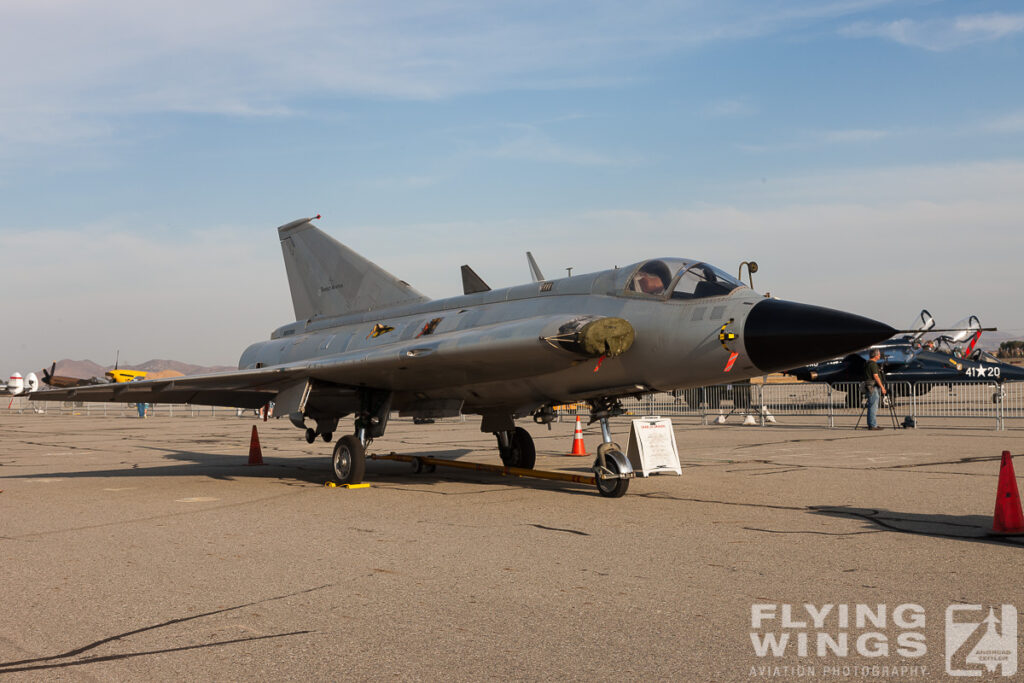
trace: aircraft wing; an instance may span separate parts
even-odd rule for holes
[[[30,400],[45,401],[123,402],[170,403],[187,403],[248,408],[257,408],[274,399],[281,386],[299,374],[298,369],[279,367],[238,371],[122,383],[93,384],[40,390],[30,395]]]
[[[31,400],[52,401],[179,403],[255,408],[276,399],[280,392],[293,391],[312,380],[314,391],[322,392],[363,386],[392,391],[419,391],[474,382],[506,380],[568,368],[592,354],[571,349],[572,341],[566,342],[590,318],[562,315],[549,315],[504,322],[399,342],[383,343],[349,352],[263,368],[173,378],[45,390],[31,393]]]

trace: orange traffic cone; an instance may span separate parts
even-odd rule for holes
[[[1009,451],[1003,451],[1001,461],[993,523],[992,534],[1015,535],[1024,534],[1024,514],[1012,462],[1012,457]]]
[[[256,425],[253,425],[251,437],[248,461],[248,465],[263,465],[262,453],[257,429]]]
[[[587,456],[583,436],[581,421],[579,416],[577,414],[572,451],[566,455],[573,456]]]

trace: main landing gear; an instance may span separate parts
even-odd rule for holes
[[[630,479],[635,476],[631,465],[619,445],[612,440],[608,419],[625,413],[619,400],[603,398],[590,401],[591,414],[590,423],[599,422],[601,427],[603,443],[597,448],[597,457],[593,465],[598,491],[601,496],[612,498],[622,497],[628,489]]]
[[[365,453],[365,446],[356,435],[345,435],[339,439],[334,448],[332,456],[332,463],[335,476],[341,485],[361,483],[365,473],[366,462]]]
[[[526,430],[520,427],[516,427],[512,430],[495,432],[498,443],[499,453],[503,464],[507,467],[514,467],[526,469],[533,469],[536,461],[536,451],[532,437]]]
[[[391,409],[391,393],[372,390],[360,391],[360,408],[355,415],[355,434],[345,435],[338,440],[332,452],[332,464],[335,477],[340,485],[357,484],[361,483],[365,475],[366,465],[366,447],[375,438],[383,436]],[[312,444],[318,432],[326,443],[330,441],[337,426],[337,419],[328,424],[318,422],[319,431],[306,429],[306,440]]]

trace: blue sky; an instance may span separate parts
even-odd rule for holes
[[[495,288],[527,280],[524,252],[531,249],[548,275],[597,270],[659,254],[703,258],[733,272],[741,260],[759,260],[758,288],[786,298],[856,311],[901,327],[925,306],[945,325],[973,312],[987,324],[1024,337],[1019,260],[1024,240],[1024,8],[1019,2],[863,1],[811,2],[481,2],[430,0],[408,3],[253,0],[249,3],[8,0],[0,6],[0,62],[11,66],[0,73],[0,249],[8,284],[0,306],[0,364],[25,371],[66,356],[109,361],[118,347],[131,363],[162,356],[203,364],[233,364],[243,347],[293,317],[274,227],[298,217],[323,213],[322,228],[434,298],[460,292],[459,265],[469,263]]]

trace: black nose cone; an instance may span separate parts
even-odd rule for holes
[[[851,353],[891,337],[897,331],[886,324],[864,317],[832,309],[780,300],[764,300],[754,305],[745,323],[743,334],[744,345],[752,362],[765,373],[785,370]]]
[[[1007,364],[1001,364],[1000,367],[1001,372],[1000,379],[1004,381],[1008,380],[1011,381],[1024,381],[1024,368]]]

